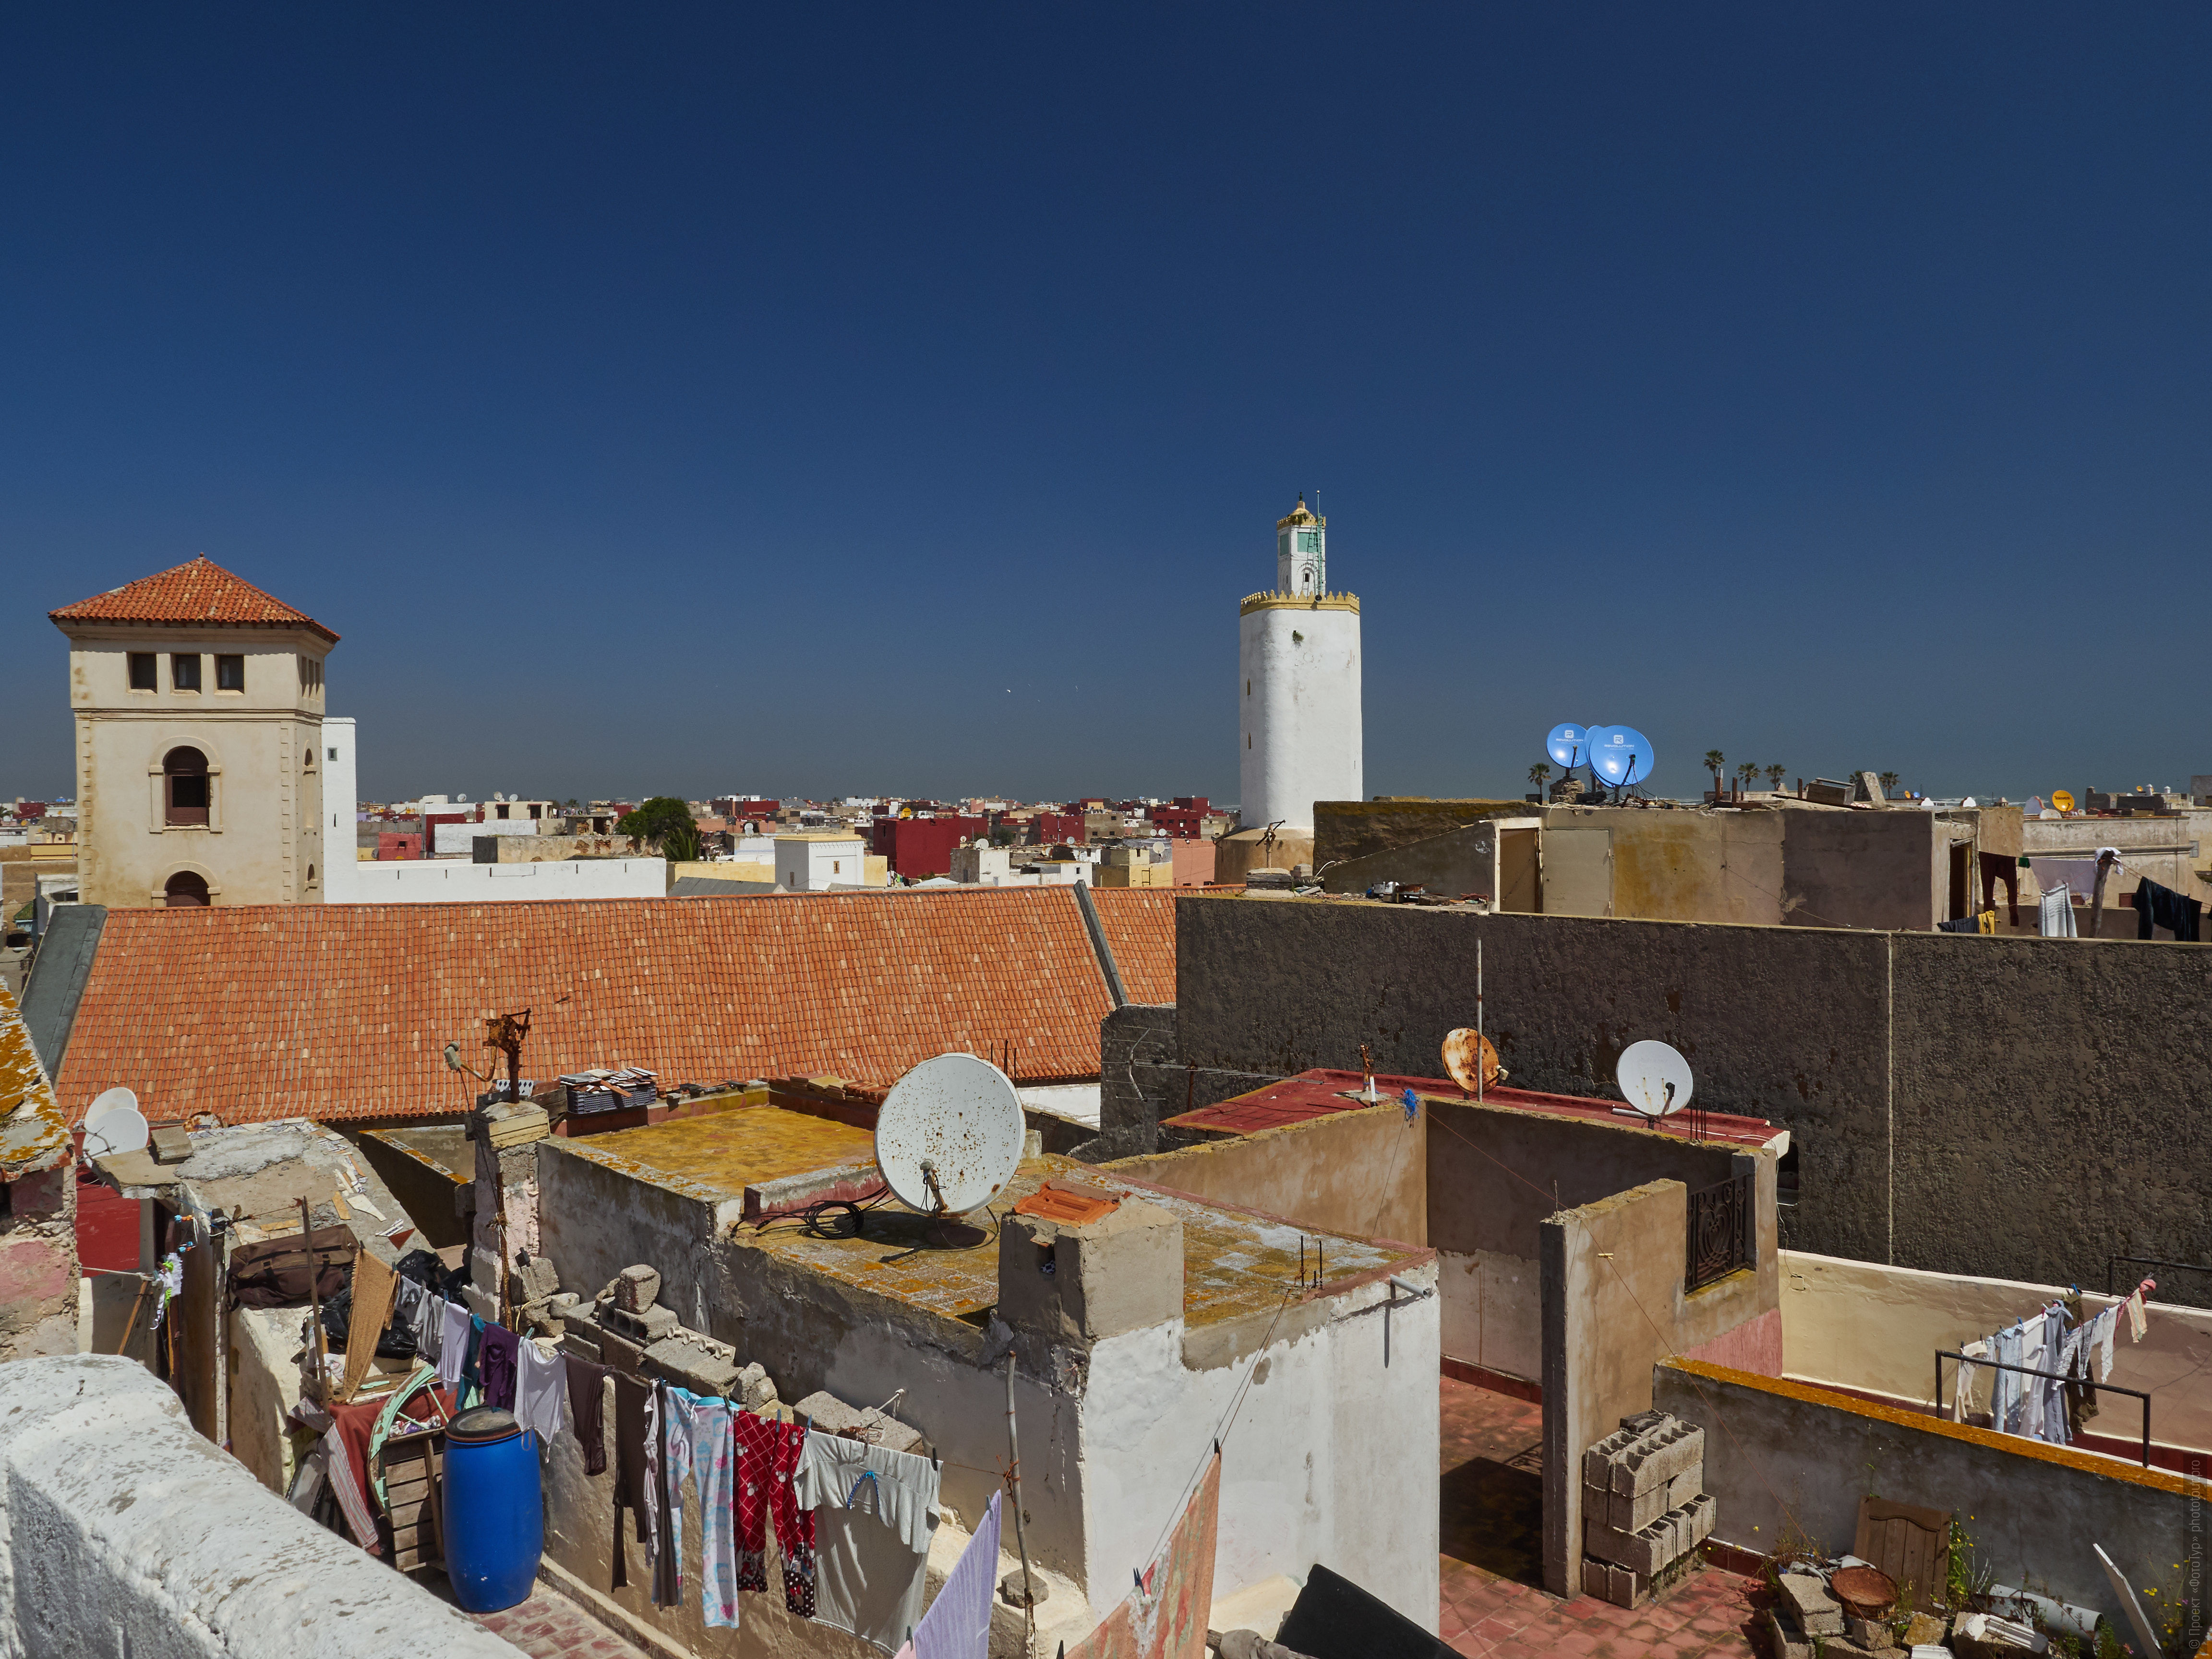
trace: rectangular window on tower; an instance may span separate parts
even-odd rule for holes
[[[176,691],[199,691],[202,688],[201,658],[198,653],[172,653],[172,687]]]
[[[218,654],[216,659],[216,690],[223,691],[243,692],[245,689],[244,658],[242,654]]]
[[[1320,548],[1320,532],[1312,530],[1302,530],[1297,532],[1297,551],[1301,554],[1318,554]]]
[[[153,691],[157,690],[157,659],[155,653],[128,653],[128,687],[133,690]]]

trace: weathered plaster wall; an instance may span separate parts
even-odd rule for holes
[[[1316,865],[1316,878],[1328,892],[1361,895],[1380,882],[1395,882],[1402,885],[1419,884],[1431,892],[1453,897],[1474,893],[1494,896],[1498,888],[1497,829],[1484,822],[1347,860],[1322,860]]]
[[[1653,1364],[1711,1342],[1773,1310],[1777,1291],[1776,1257],[1769,1243],[1753,1271],[1739,1272],[1695,1291],[1684,1291],[1687,1190],[1680,1181],[1658,1180],[1547,1218],[1540,1225],[1544,1517],[1543,1554],[1546,1588],[1567,1596],[1579,1593],[1583,1553],[1582,1456],[1589,1445],[1616,1430],[1622,1417],[1651,1408]],[[1764,1187],[1771,1180],[1771,1158],[1762,1154]]]
[[[1913,1416],[1820,1389],[1692,1363],[1658,1365],[1653,1384],[1654,1404],[1705,1429],[1705,1487],[1718,1501],[1716,1536],[1765,1553],[1798,1528],[1825,1554],[1850,1549],[1863,1495],[1954,1513],[1979,1561],[2002,1583],[2033,1585],[2068,1601],[2100,1610],[2127,1629],[2091,1546],[2100,1543],[2142,1589],[2158,1587],[2161,1601],[2181,1592],[2174,1562],[2185,1563],[2189,1506],[2212,1498],[2212,1486],[2163,1471],[2144,1471],[2118,1461]]]
[[[1467,825],[1501,817],[1517,817],[1529,809],[1522,800],[1382,797],[1371,799],[1340,799],[1317,801],[1315,805],[1315,852],[1316,863],[1356,860],[1434,839]]]
[[[76,1352],[80,1297],[75,1234],[76,1188],[73,1168],[65,1162],[8,1182],[9,1214],[0,1219],[0,1360]]]
[[[1433,1629],[1437,1615],[1435,1506],[1402,1503],[1405,1490],[1433,1491],[1437,1444],[1437,1300],[1401,1298],[1389,1317],[1390,1364],[1382,1365],[1383,1285],[1361,1282],[1188,1332],[1179,1318],[1090,1344],[1051,1345],[1018,1317],[1016,1402],[1031,1559],[1101,1595],[1102,1613],[1151,1549],[1248,1371],[1254,1380],[1225,1443],[1218,1595],[1279,1571],[1304,1571],[1316,1551]],[[896,1415],[919,1430],[945,1462],[941,1496],[969,1527],[979,1520],[1006,1452],[1006,1327],[957,1320],[812,1272],[728,1235],[739,1206],[706,1189],[641,1182],[552,1140],[538,1142],[542,1239],[567,1288],[592,1292],[631,1261],[649,1261],[663,1273],[662,1299],[685,1320],[765,1366],[787,1401],[823,1388],[845,1401],[870,1405],[906,1389]],[[561,1564],[582,1576],[599,1571],[603,1543],[580,1538]],[[1419,1258],[1400,1274],[1419,1288],[1434,1284],[1434,1264]],[[1285,1447],[1303,1449],[1285,1468]]]
[[[1408,1121],[1401,1106],[1392,1104],[1347,1112],[1302,1125],[1225,1139],[1181,1151],[1118,1161],[1109,1166],[1115,1174],[1270,1214],[1314,1228],[1418,1243],[1426,1242],[1429,1196],[1427,1135],[1421,1122]]]
[[[1832,928],[1926,930],[1948,914],[1948,842],[1929,811],[1901,810],[1786,810],[1775,815],[1785,823],[1780,888],[1786,921],[1790,926]],[[1935,866],[1943,865],[1943,880],[1937,882]]]
[[[1782,814],[1768,811],[1677,812],[1557,807],[1546,811],[1547,823],[1592,817],[1612,829],[1613,915],[1691,921],[1778,924],[1784,909],[1784,821]]]
[[[261,1489],[236,1461],[190,1429],[172,1393],[133,1361],[115,1356],[75,1356],[0,1364],[0,1648],[31,1659],[112,1653],[147,1659],[289,1659],[307,1652],[337,1659],[513,1659],[516,1650],[404,1577]]]
[[[300,1400],[301,1331],[308,1314],[305,1309],[234,1309],[228,1318],[231,1364],[229,1425],[231,1449],[239,1461],[265,1488],[281,1498],[288,1490],[295,1468],[287,1422],[288,1413]]]
[[[1202,1068],[1287,1074],[1316,1066],[1356,1068],[1365,1042],[1379,1069],[1435,1075],[1445,1033],[1473,1021],[1477,942],[1484,944],[1487,1025],[1518,1085],[1573,1094],[1609,1093],[1614,1060],[1630,1040],[1656,1036],[1682,1049],[1695,1069],[1699,1099],[1718,1109],[1768,1117],[1792,1131],[1802,1195],[1784,1220],[1788,1243],[1829,1255],[2041,1282],[2100,1283],[2108,1255],[2126,1253],[2187,1261],[2212,1259],[2212,1218],[2202,1203],[2198,1172],[2212,1165],[2212,1026],[2172,1012],[2203,1006],[2212,987],[2212,953],[2184,945],[1698,925],[1437,910],[1346,899],[1262,901],[1195,894],[1178,898],[1178,1058]],[[1992,1224],[2028,1194],[2061,1193],[2066,1201],[2039,1206],[2033,1227]]]
[[[1902,1402],[1929,1404],[1935,1382],[1934,1353],[1955,1351],[2063,1297],[2069,1287],[1931,1273],[1797,1252],[1783,1253],[1780,1295],[1785,1374],[1798,1380],[1881,1395]],[[2155,1443],[2212,1453],[2212,1312],[2154,1302],[2142,1343],[2131,1341],[2124,1325],[2114,1342],[2111,1383],[2152,1394],[2152,1433]],[[2141,1430],[2138,1402],[2113,1395],[2091,1426],[2102,1434],[2132,1442]],[[2115,1298],[2085,1291],[2082,1306],[2092,1316]],[[1984,1370],[1976,1400],[1986,1410],[1990,1372]],[[1947,1361],[1944,1376],[1947,1407],[1957,1366]]]
[[[1728,1178],[1734,1166],[1729,1148],[1690,1145],[1623,1122],[1618,1125],[1564,1120],[1489,1106],[1425,1103],[1427,1127],[1427,1243],[1440,1252],[1445,1354],[1534,1382],[1541,1365],[1538,1262],[1541,1223],[1557,1208],[1579,1206],[1655,1179],[1674,1179],[1695,1191]]]
[[[1240,811],[1243,828],[1259,828],[1273,822],[1311,831],[1316,801],[1359,799],[1364,793],[1360,623],[1358,611],[1325,602],[1296,606],[1264,605],[1240,614]]]

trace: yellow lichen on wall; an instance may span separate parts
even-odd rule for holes
[[[0,985],[0,1177],[9,1179],[54,1166],[67,1154],[70,1143],[69,1130],[51,1084],[38,1057],[15,1000],[4,987]]]

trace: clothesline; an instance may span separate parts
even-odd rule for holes
[[[1972,1407],[1978,1360],[2045,1374],[2032,1376],[2013,1370],[1994,1369],[1990,1408],[1992,1430],[2062,1445],[2072,1443],[2087,1416],[2094,1413],[2091,1364],[2095,1359],[2094,1383],[2109,1383],[2112,1365],[2112,1349],[2120,1316],[2126,1314],[2132,1341],[2140,1342],[2148,1329],[2145,1303],[2156,1281],[2146,1277],[2128,1297],[2087,1319],[2075,1319],[2061,1299],[1989,1336],[1962,1346],[1952,1403],[1953,1421],[1965,1422]]]

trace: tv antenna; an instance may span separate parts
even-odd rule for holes
[[[1693,1093],[1692,1074],[1687,1060],[1679,1051],[1663,1042],[1644,1038],[1629,1045],[1616,1061],[1616,1081],[1626,1103],[1656,1128],[1662,1119],[1688,1107]]]
[[[949,1053],[915,1066],[893,1086],[878,1113],[873,1143],[877,1167],[891,1194],[908,1209],[947,1225],[998,1195],[1019,1168],[1026,1136],[1025,1119],[1015,1085],[999,1067],[971,1054]]]

